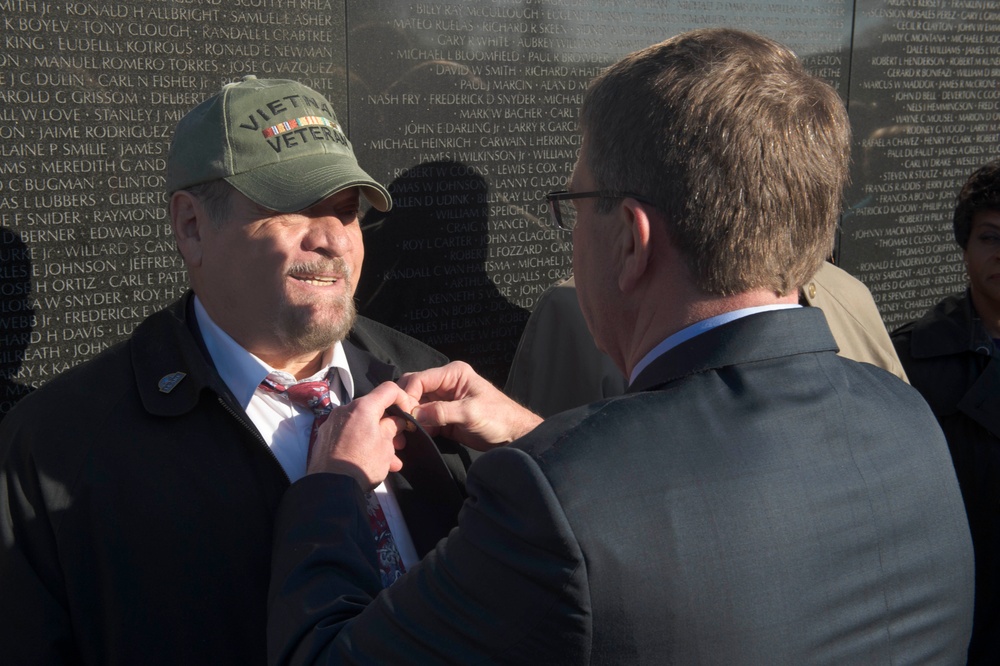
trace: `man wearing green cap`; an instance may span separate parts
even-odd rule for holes
[[[0,653],[6,663],[165,664],[263,664],[273,511],[289,483],[305,475],[312,432],[327,407],[347,402],[406,372],[440,365],[447,359],[421,343],[356,315],[352,298],[365,253],[358,218],[361,195],[381,211],[392,206],[388,191],[360,168],[331,105],[318,93],[293,81],[248,78],[228,86],[187,114],[177,126],[167,162],[170,222],[193,289],[179,301],[141,323],[129,340],[56,379],[24,400],[5,418],[0,435]],[[425,554],[454,523],[464,490],[466,450],[444,442],[432,475],[395,475],[374,493],[369,514],[385,528],[367,556],[392,565],[381,573],[385,584]],[[318,388],[307,406],[295,402],[296,387]]]

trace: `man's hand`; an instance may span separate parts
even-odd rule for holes
[[[330,472],[352,476],[365,492],[377,486],[391,473],[402,469],[402,463],[394,452],[405,445],[404,434],[407,425],[402,418],[386,416],[386,410],[392,405],[398,405],[405,411],[409,411],[417,402],[392,382],[386,382],[368,394],[332,411],[320,428],[308,459],[307,473]]]
[[[543,419],[510,399],[488,381],[480,376],[466,363],[454,362],[441,367],[405,375],[398,381],[403,390],[422,403],[411,412],[418,422],[432,434],[440,434],[480,451],[506,444],[528,433]]]

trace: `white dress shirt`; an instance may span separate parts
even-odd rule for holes
[[[241,346],[213,321],[196,295],[194,302],[195,315],[206,347],[219,374],[270,448],[292,482],[305,476],[309,441],[314,417],[311,411],[292,404],[287,396],[259,389],[260,382],[270,374],[276,375],[284,385],[325,378],[332,367],[337,371],[330,374],[330,398],[335,407],[353,400],[355,388],[343,345],[338,341],[324,357],[323,369],[311,377],[299,381],[285,372],[273,368]],[[383,482],[375,490],[405,567],[410,569],[419,559],[397,501],[390,489]]]

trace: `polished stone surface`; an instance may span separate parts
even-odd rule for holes
[[[930,302],[961,287],[961,267],[948,235],[950,201],[967,172],[1000,153],[996,134],[1000,24],[997,14],[961,1],[776,0],[733,3],[720,0],[577,0],[430,2],[403,0],[194,0],[173,3],[15,0],[4,4],[5,32],[0,61],[0,415],[26,391],[127,336],[138,322],[182,293],[187,279],[166,224],[163,169],[169,135],[179,116],[225,83],[246,74],[299,80],[327,94],[338,110],[363,166],[392,190],[396,205],[389,214],[365,213],[366,262],[358,293],[360,310],[475,366],[501,385],[525,320],[543,290],[571,272],[572,237],[550,227],[542,196],[565,185],[579,146],[576,116],[588,79],[622,55],[693,27],[729,24],[767,34],[791,46],[813,72],[832,83],[847,101],[855,130],[854,171],[839,249],[841,263],[870,285],[890,325],[918,316]]]
[[[964,266],[951,228],[955,198],[963,182],[976,168],[1000,156],[1000,13],[992,3],[941,0],[933,2],[858,3],[848,104],[855,138],[853,179],[842,224],[841,265],[868,285],[890,330],[917,317],[947,295],[961,291],[965,285]]]

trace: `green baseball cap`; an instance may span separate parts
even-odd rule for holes
[[[185,115],[177,125],[167,158],[166,183],[168,193],[221,178],[259,205],[280,212],[300,211],[344,189],[358,187],[376,209],[387,212],[391,207],[390,193],[361,168],[329,102],[313,89],[291,80],[259,79],[251,75],[230,84]]]

